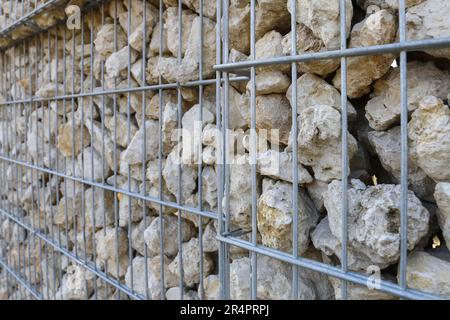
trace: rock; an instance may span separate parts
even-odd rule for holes
[[[370,131],[368,134],[368,138],[371,144],[374,148],[383,167],[387,171],[393,176],[394,183],[400,183],[401,173],[401,150],[400,127],[395,127],[386,131]],[[409,161],[408,170],[409,187],[419,198],[431,199],[434,191],[435,184],[433,180],[428,177],[425,172],[416,165],[413,161]]]
[[[183,279],[187,286],[192,286],[199,283],[200,279],[200,266],[201,260],[199,249],[199,242],[197,238],[193,238],[188,242],[183,243],[182,250],[182,256],[184,275],[184,279]],[[212,260],[207,254],[203,254],[203,268],[204,276],[208,276],[213,270],[214,265]],[[178,273],[180,260],[180,252],[170,264],[168,269],[173,273]]]
[[[400,253],[400,201],[401,185],[382,184],[367,187],[358,180],[352,180],[353,187],[348,190],[349,201],[348,222],[348,244],[355,251],[364,253],[373,263],[383,268],[398,261]],[[408,249],[412,250],[419,241],[428,233],[430,214],[422,205],[420,201],[410,190],[408,196]],[[341,223],[341,182],[336,180],[329,184],[328,189],[324,196],[326,209],[328,213],[330,229],[334,236],[340,239],[342,230]]]
[[[132,223],[140,221],[143,217],[142,201],[135,197],[131,197],[121,193],[118,193],[117,195],[119,202],[118,201],[119,223],[119,227],[125,227]],[[140,192],[139,184],[137,180],[129,178],[130,180],[118,186],[121,189],[129,191],[136,193]],[[140,167],[140,173],[142,177],[142,170]]]
[[[371,84],[388,72],[395,57],[392,53],[382,55],[373,55],[354,57],[348,58],[347,71],[347,95],[351,98],[358,98],[363,96],[371,91]],[[372,14],[362,21],[354,26],[351,35],[349,48],[354,48],[388,44],[394,42],[397,29],[396,24],[396,19],[388,10],[381,10]],[[333,79],[334,86],[339,89],[341,88],[341,70],[338,71]]]
[[[84,126],[73,126],[71,121],[70,121],[58,127],[57,147],[61,154],[67,157],[76,157],[80,152],[83,148],[88,146],[90,142],[90,138],[89,133]]]
[[[321,39],[317,38],[309,28],[302,24],[297,24],[297,33],[296,37],[297,43],[297,54],[303,54],[326,51],[328,51]],[[313,73],[324,77],[339,68],[340,64],[339,59],[325,59],[327,60],[322,60],[299,62],[297,64],[299,73]],[[292,51],[292,34],[290,32],[284,36],[282,41],[283,51],[284,55],[291,55]]]
[[[304,73],[297,81],[297,113],[299,114],[308,107],[324,105],[331,107],[341,112],[341,93],[321,78],[315,75],[308,73]],[[356,119],[356,111],[350,101],[347,101],[347,109],[349,121]],[[293,107],[292,94],[292,84],[285,95]]]
[[[84,201],[85,219],[86,227],[90,230],[97,230],[106,226],[111,226],[114,222],[114,193],[110,191],[99,188],[93,187],[86,190],[84,196]]]
[[[87,147],[78,155],[77,160],[77,164],[75,172],[76,176],[81,177],[86,180],[91,181],[101,182],[103,179],[103,177],[109,176],[110,168],[107,162],[103,160],[100,154],[95,150],[91,147]]]
[[[450,34],[450,22],[446,18],[450,13],[450,4],[444,1],[434,0],[415,0],[407,1],[418,5],[408,7],[406,14],[407,32],[407,41],[431,39],[444,37],[448,37]],[[450,48],[442,48],[440,49],[429,49],[424,51],[432,56],[450,59]]]
[[[269,257],[261,255],[258,255],[257,289],[257,295],[259,299],[263,299],[286,300],[291,298],[291,280],[292,274],[287,264]],[[230,295],[232,300],[246,300],[250,299],[251,285],[250,281],[251,275],[251,263],[250,258],[246,257],[235,259],[230,265]]]
[[[177,78],[179,82],[184,83],[193,80],[199,79],[200,48],[201,40],[201,36],[200,34],[202,22],[203,24],[203,75],[202,73],[203,79],[211,78],[214,74],[213,66],[216,64],[216,53],[215,38],[216,40],[215,23],[205,16],[202,21],[200,17],[197,17],[193,20],[187,45],[186,51],[181,64],[178,69],[177,74]]]
[[[203,244],[203,248],[204,252],[217,252],[218,250],[219,245],[218,240],[216,240],[218,226],[217,222],[213,221],[210,221],[206,226],[203,232],[203,239],[202,237]]]
[[[281,250],[290,254],[293,248],[292,239],[292,226],[293,222],[292,201],[292,184],[279,181],[263,192],[258,200],[258,229],[261,235],[263,244],[269,247]],[[306,250],[309,243],[309,231],[316,225],[318,218],[317,212],[313,203],[303,189],[299,189],[298,202],[299,233],[298,234],[298,252],[301,256]]]
[[[147,262],[144,257],[136,256],[129,267],[125,276],[125,283],[126,285],[145,297],[148,292],[148,297],[153,300],[162,299],[161,286],[161,259],[159,256],[152,258],[147,258]],[[164,257],[163,263],[164,275],[164,284],[166,288],[177,286],[179,280],[177,274],[172,273],[168,268],[170,261],[167,257]],[[147,271],[147,277],[145,274]],[[145,281],[148,280],[148,283]]]
[[[327,190],[328,186],[328,184],[322,181],[318,180],[314,180],[310,183],[307,183],[305,186],[307,190],[308,194],[319,212],[323,212],[325,210],[324,203],[323,195],[326,190]]]
[[[399,123],[400,119],[400,68],[394,68],[382,78],[378,80],[374,83],[374,97],[366,104],[366,117],[369,122],[370,127],[376,130],[385,130]],[[417,61],[408,62],[408,110],[411,112],[418,108],[420,100],[424,97],[430,95],[445,100],[450,89],[450,79],[448,74],[436,68],[432,62],[425,63]]]
[[[128,64],[130,61],[130,66],[137,60],[138,54],[130,46],[126,46],[119,50],[120,51],[115,52],[108,57],[105,64],[106,71],[110,77],[118,77],[122,72],[128,68]]]
[[[248,161],[248,156],[244,155],[236,158],[239,164],[230,165],[230,171],[229,204],[230,221],[241,228],[246,229],[250,229],[251,225],[251,195],[252,191],[251,186],[251,167]],[[225,194],[222,205],[226,206],[227,197]]]
[[[413,113],[410,121],[408,127],[411,156],[413,160],[426,174],[437,182],[450,180],[450,169],[448,165],[450,158],[450,109],[439,99],[432,96],[426,96],[419,103],[419,107]]]
[[[338,49],[340,46],[340,25],[339,4],[339,0],[333,0],[329,1],[321,0],[297,0],[296,10],[297,8],[297,22],[303,24],[313,31],[315,36],[322,40],[328,50]],[[346,33],[348,34],[350,30],[353,13],[353,8],[351,0],[346,0]],[[288,8],[289,12],[292,12],[292,0],[288,0]]]
[[[250,54],[250,5],[251,4],[247,3],[242,7],[231,4],[228,10],[228,19],[229,47],[235,50],[246,54]]]
[[[200,11],[202,11],[204,16],[215,20],[216,12],[216,3],[213,1],[209,1],[203,2],[203,6],[201,8],[201,1],[197,0],[183,0],[183,3],[189,8],[193,10],[200,15]]]
[[[96,232],[95,237],[96,239],[97,259],[102,262],[108,264],[107,272],[114,277],[119,278],[124,276],[127,270],[129,262],[128,249],[129,251],[127,233],[123,228],[106,227],[108,228]]]
[[[135,136],[136,132],[138,131],[138,127],[132,121],[128,121],[127,117],[128,116],[117,112],[115,117],[105,117],[105,127],[108,128],[110,132],[114,132],[114,126],[116,129],[116,140],[115,138],[116,143],[122,147],[126,148],[128,145],[129,139],[131,142],[131,138]],[[130,138],[128,136],[128,129],[129,131]]]
[[[436,186],[434,197],[439,208],[437,211],[437,216],[440,228],[442,232],[446,244],[449,249],[450,247],[450,183],[446,182],[439,182]]]
[[[179,145],[176,145],[167,157],[163,171],[163,176],[168,190],[180,201],[187,199],[193,192],[196,188],[196,180],[198,176],[198,172],[195,166],[182,163],[182,159],[181,154],[182,151]],[[183,199],[178,199],[179,195],[179,188],[178,184],[179,180],[179,165],[181,165],[181,198]]]
[[[272,95],[256,96],[256,126],[259,131],[267,132],[267,135],[272,143],[288,145],[290,130],[292,124],[291,109],[289,102],[284,95],[278,94],[270,94]]]
[[[156,217],[148,216],[144,217],[139,223],[134,223],[132,226],[131,236],[132,248],[138,252],[141,256],[145,256],[146,247],[144,237],[144,232],[146,229],[152,222],[155,218]]]
[[[255,52],[256,60],[273,58],[280,57],[284,56],[282,42],[283,36],[278,32],[273,30],[268,32],[261,38],[256,42],[255,47]],[[284,73],[288,73],[290,69],[290,64],[281,64],[277,65],[271,65],[257,68],[257,72],[267,72],[280,71]]]
[[[62,284],[60,289],[61,291],[61,295],[64,299],[71,300],[80,300],[87,299],[92,293],[94,289],[94,274],[77,265],[72,265],[67,268],[67,272],[63,278]]]
[[[285,93],[290,85],[290,81],[289,77],[278,71],[272,72],[267,72],[256,75],[255,84],[256,82],[256,95],[262,95],[274,93]],[[248,82],[247,87],[247,91],[250,95],[251,89],[250,82]]]
[[[220,298],[220,281],[218,276],[214,274],[211,274],[205,278],[204,281],[204,295],[206,300],[219,300]]]
[[[398,10],[398,0],[358,0],[356,1],[358,5],[359,6],[365,10],[370,6],[376,6],[383,9],[388,8]],[[408,8],[416,5],[426,0],[405,0],[405,7]]]
[[[164,222],[163,226],[164,234],[163,232],[164,255],[172,258],[178,254],[178,240],[176,236],[178,228],[178,222],[177,217],[170,215],[164,215],[163,218]],[[146,242],[148,250],[150,257],[160,255],[160,223],[161,219],[157,216],[152,222],[149,227],[145,229],[144,234],[145,244]],[[183,218],[181,227],[182,233],[182,241],[185,242],[190,240],[195,233],[195,231],[191,224],[184,219]]]
[[[342,174],[341,155],[341,126],[340,113],[334,108],[324,105],[318,105],[314,107],[309,107],[302,111],[298,119],[299,123],[298,140],[298,158],[300,163],[312,167],[315,179],[327,182],[333,179],[340,179]],[[348,132],[348,154],[350,161],[357,150],[357,146],[356,139]]]
[[[279,152],[274,150],[269,150],[263,153],[260,153],[257,155],[258,161],[257,169],[260,174],[264,176],[268,176],[272,178],[277,179],[283,180],[291,183],[293,182],[292,171],[293,173],[292,164],[292,153],[283,152]],[[309,173],[301,164],[297,164],[298,176],[298,180],[299,184],[311,183],[313,179]]]
[[[348,281],[347,286],[347,299],[350,300],[396,300],[399,298],[397,297],[379,290],[371,289],[367,286],[359,285]],[[342,292],[341,288],[342,282],[340,279],[329,277],[330,280],[333,285],[335,293],[336,300],[342,300]]]
[[[446,298],[450,298],[450,277],[449,279],[450,271],[450,264],[448,261],[437,258],[426,252],[417,251],[412,253],[408,256],[408,261],[406,273],[406,280],[409,287],[440,296]]]
[[[202,185],[203,197],[202,202],[204,201],[213,209],[217,207],[217,176],[215,168],[212,166],[205,166],[202,170]]]
[[[102,58],[105,59],[109,57],[112,53],[116,51],[114,44],[114,35],[116,31],[116,48],[123,48],[127,44],[126,36],[122,29],[118,28],[113,24],[109,23],[103,25],[99,31],[98,30],[97,36],[94,41],[95,49]]]
[[[158,134],[159,126],[157,121],[149,120],[145,121],[145,125],[140,128],[133,137],[128,147],[123,154],[123,160],[130,165],[142,163],[143,158],[146,161],[155,159],[158,153]],[[144,137],[145,139],[145,156],[143,155],[144,151]]]
[[[168,49],[174,57],[178,57],[178,45],[179,41],[178,20],[178,4],[176,4],[172,7],[168,7],[164,14],[163,20],[165,18],[164,26],[164,30],[167,34],[162,35],[167,38],[167,47]],[[181,19],[182,21],[182,35],[181,42],[182,46],[181,51],[182,56],[184,56],[188,47],[190,43],[190,39],[189,38],[191,33],[193,22],[196,16],[191,10],[183,10]]]
[[[169,289],[168,289],[166,293],[166,299],[169,300],[179,300],[181,295],[181,291],[180,287],[174,287]],[[192,290],[185,290],[185,292],[183,294],[183,300],[198,300],[198,296],[196,291]]]

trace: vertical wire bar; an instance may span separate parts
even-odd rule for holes
[[[199,225],[198,230],[199,248],[200,256],[200,281],[198,287],[198,295],[201,300],[205,299],[204,298],[204,274],[203,241],[203,220],[201,215],[198,215],[198,222]],[[198,207],[200,211],[203,210],[203,190],[202,167],[203,162],[202,159],[203,148],[200,133],[200,139],[198,148]],[[199,33],[200,33],[199,66],[199,77],[200,83],[203,79],[203,45],[204,41],[203,34],[203,0],[199,0],[200,14],[200,28]],[[203,130],[203,85],[200,84],[198,90],[199,94],[199,98],[200,110],[199,115],[200,129]],[[195,138],[195,132],[194,135]]]
[[[217,196],[218,200],[217,211],[219,231],[220,236],[224,234],[224,225],[222,204],[223,194],[223,161],[222,161],[224,150],[224,145],[219,137],[216,141],[216,147],[217,155],[216,153],[217,165]],[[219,241],[219,267],[220,299],[224,300],[226,296],[225,273],[226,245],[223,241]],[[222,0],[216,0],[216,64],[220,65],[222,60],[221,51],[222,44],[221,31],[222,3]],[[216,70],[216,132],[220,132],[221,130],[221,72]]]
[[[294,258],[298,258],[298,219],[299,221],[298,212],[298,185],[299,181],[298,172],[298,156],[297,137],[298,133],[297,108],[298,110],[297,101],[297,65],[295,62],[291,64],[291,84],[292,92],[291,90],[292,126],[291,132],[292,134],[291,140],[292,146],[292,190],[293,212],[293,232],[292,236],[293,250],[293,254]],[[297,1],[291,1],[291,55],[294,56],[297,54]],[[298,299],[298,267],[294,264],[292,267],[293,276],[292,274],[292,299],[294,300]]]
[[[252,207],[252,213],[251,220],[252,230],[251,237],[252,243],[255,247],[257,244],[257,205],[256,174],[257,148],[256,121],[256,70],[254,66],[251,69],[251,97],[250,101],[251,119],[251,128],[250,132],[251,144],[250,153],[251,163]],[[251,50],[251,59],[253,62],[256,58],[256,49],[255,45],[256,41],[255,32],[255,0],[251,0],[250,38]],[[251,299],[253,300],[257,299],[257,253],[253,251],[251,253]]]
[[[407,70],[407,51],[400,51],[400,78],[401,100],[401,188],[400,211],[400,261],[399,265],[400,277],[400,286],[405,290],[407,286],[406,271],[407,273],[407,253],[408,249],[407,236],[408,212],[408,137],[408,103]],[[400,43],[403,44],[407,41],[406,36],[406,15],[405,0],[399,0],[399,27]]]
[[[162,129],[163,119],[162,102],[164,93],[161,88],[158,91],[158,97],[159,99],[158,104],[159,126],[158,132],[159,136],[158,139],[159,143],[158,150],[158,189],[159,199],[161,202],[164,198],[163,189],[162,164],[163,154],[162,156],[163,148]],[[160,253],[160,262],[161,284],[161,300],[165,300],[165,281],[164,258],[165,258],[164,251],[164,230],[163,207],[161,203],[159,206],[159,216],[160,222],[159,227]],[[163,21],[163,0],[159,0],[159,57],[163,57],[163,38],[164,34],[163,29],[164,28]],[[161,87],[162,82],[162,77],[159,72],[158,79],[158,83]],[[145,116],[143,116],[143,117],[145,121]]]
[[[144,164],[146,161],[147,146],[146,133],[145,120],[146,92],[142,90],[142,101],[141,106],[142,110],[141,121],[142,119],[144,133],[143,140],[143,148],[142,163]],[[144,248],[144,261],[146,262],[144,266],[145,291],[144,295],[147,300],[149,299],[148,280],[148,250],[144,235],[142,232],[142,236]],[[143,40],[142,45],[142,86],[146,86],[146,75],[145,71],[146,55],[146,42],[147,41]],[[146,31],[147,33],[147,26],[146,7],[147,1],[143,0],[143,18],[144,22],[143,27],[143,39],[147,38]],[[142,192],[145,196],[146,192],[146,167],[147,166],[143,165],[142,169],[142,173],[143,185]],[[146,202],[143,201],[143,216],[144,228],[147,228],[147,213]],[[162,283],[164,283],[164,263],[165,262],[161,261],[161,266],[162,270],[161,273]],[[160,9],[160,20],[162,15],[161,8]],[[161,294],[163,291],[161,289]]]
[[[341,241],[342,245],[341,260],[341,265],[342,271],[346,273],[348,270],[348,254],[347,250],[348,228],[348,177],[349,173],[348,144],[347,94],[347,61],[346,57],[341,57],[341,128],[342,129],[341,136],[341,149],[342,183],[341,216],[342,220]],[[345,0],[340,0],[340,34],[341,41],[340,46],[341,50],[345,50],[347,45],[346,20],[346,7]],[[341,287],[341,296],[343,300],[347,300],[347,281],[342,280]]]
[[[223,183],[225,187],[224,191],[225,199],[225,204],[224,208],[225,214],[225,233],[229,233],[230,216],[229,211],[230,213],[230,173],[229,144],[229,124],[230,120],[229,111],[229,75],[227,71],[223,73],[224,82],[223,89],[222,123],[222,134],[224,146],[223,160],[224,166],[224,172]],[[223,5],[224,10],[223,13],[223,59],[225,63],[228,62],[229,51],[228,18],[229,5],[228,0],[224,0]],[[224,277],[226,292],[226,299],[229,299],[229,282],[230,284],[229,275],[229,245],[225,243],[225,262]]]
[[[182,211],[178,209],[178,227],[177,232],[179,253],[178,251],[179,262],[179,274],[180,278],[179,282],[180,292],[180,300],[184,300],[184,280],[183,259],[182,236]],[[177,61],[179,67],[182,62],[182,11],[182,0],[178,0],[178,48]],[[178,85],[177,91],[178,101],[177,115],[178,129],[178,148],[182,148],[182,138],[180,133],[182,126],[182,100],[181,89]],[[182,181],[182,176],[181,155],[179,155],[180,159],[178,166],[178,182],[177,203],[182,205],[182,193],[181,189]]]

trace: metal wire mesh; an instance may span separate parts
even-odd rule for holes
[[[342,300],[347,298],[349,283],[366,286],[371,277],[348,268],[348,187],[349,183],[347,73],[347,61],[350,57],[399,53],[401,90],[401,178],[399,283],[382,279],[377,289],[402,298],[437,299],[442,297],[409,288],[406,284],[408,196],[408,140],[407,51],[450,47],[450,37],[408,41],[406,35],[405,0],[399,0],[399,42],[389,44],[347,48],[346,1],[340,0],[340,49],[300,54],[296,45],[291,45],[289,53],[283,56],[258,58],[256,30],[256,0],[250,0],[250,46],[248,59],[241,61],[230,60],[229,0],[216,0],[214,13],[203,14],[205,6],[212,7],[208,0],[198,0],[194,18],[183,1],[103,1],[82,14],[80,28],[71,30],[60,24],[12,44],[1,52],[1,133],[0,178],[2,183],[0,213],[0,297],[23,299],[166,299],[167,289],[176,288],[175,297],[182,299],[188,297],[188,291],[195,288],[199,299],[204,299],[207,275],[216,275],[218,284],[217,298],[231,299],[230,266],[233,255],[250,256],[249,298],[258,299],[258,261],[263,255],[287,263],[291,268],[290,299],[301,299],[299,270],[307,269],[339,279]],[[291,77],[291,149],[297,150],[297,135],[303,123],[298,123],[297,84],[299,63],[340,58],[342,198],[341,264],[333,265],[299,255],[299,195],[298,153],[292,151],[292,246],[289,253],[261,244],[258,232],[258,199],[259,189],[257,143],[257,73],[263,67],[288,66]],[[249,228],[236,228],[231,221],[230,194],[232,163],[229,150],[233,144],[227,130],[231,129],[231,89],[248,82],[249,175],[251,190]],[[219,130],[221,143],[215,147],[215,165],[212,170],[202,162],[207,145],[195,142],[189,156],[198,159],[193,165],[175,161],[185,150],[176,149],[186,138],[186,132],[179,130],[191,124],[183,122],[183,116],[194,109],[189,116],[199,122],[202,131],[207,123]],[[15,8],[2,28],[0,36],[9,33],[42,10],[47,10],[58,1],[35,2],[3,1],[3,8]],[[160,56],[169,59],[167,65],[183,68],[188,53],[196,66],[186,78],[171,80],[170,71],[154,75],[150,61]],[[150,247],[144,231],[151,225],[157,230],[158,251]],[[211,202],[205,200],[209,185],[204,182],[205,171],[212,176],[217,189]],[[106,56],[122,52],[121,68],[116,73]],[[291,1],[291,30],[297,30],[297,1]],[[101,32],[108,33],[110,42],[102,43],[104,57],[96,40]],[[183,18],[197,27],[186,36]],[[207,239],[207,227],[216,228],[217,236]],[[290,44],[298,43],[297,32],[290,32]],[[168,36],[167,25],[175,29],[176,40]],[[183,263],[195,253],[195,267]],[[188,41],[195,41],[200,47],[187,49]],[[170,5],[173,12],[169,24],[166,10]],[[169,156],[175,164],[166,172]],[[209,250],[210,242],[217,240],[217,248]],[[192,234],[197,241],[188,241],[187,233]],[[176,135],[169,145],[166,135]],[[169,216],[177,221],[173,224],[165,219]],[[132,44],[135,35],[140,40]],[[176,248],[166,248],[176,242]],[[215,47],[210,47],[213,36]]]

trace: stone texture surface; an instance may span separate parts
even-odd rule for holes
[[[437,214],[439,225],[442,231],[442,234],[445,240],[447,247],[450,247],[450,183],[446,182],[441,182],[436,185],[435,193],[434,191],[434,197],[439,208]]]

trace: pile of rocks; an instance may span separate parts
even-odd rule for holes
[[[184,85],[180,90],[137,91],[2,107],[0,144],[2,155],[64,173],[60,176],[2,160],[2,206],[35,227],[112,278],[149,298],[217,299],[219,295],[217,221],[179,212],[175,208],[129,196],[135,193],[216,213],[220,200],[229,213],[231,230],[250,231],[252,207],[252,168],[250,160],[250,82],[231,82],[229,89],[229,132],[227,158],[231,161],[225,199],[218,199],[218,168],[220,157],[216,118],[216,86],[205,84],[201,96],[198,89]],[[291,254],[294,241],[298,241],[298,255],[337,266],[341,264],[342,196],[340,62],[336,60],[298,62],[297,101],[293,101],[290,64],[258,67],[256,78],[257,174],[256,178],[258,243]],[[11,48],[2,55],[2,65],[16,68],[6,74],[2,100],[19,100],[32,96],[39,98],[178,82],[184,84],[213,77],[216,58],[216,1],[205,1],[201,19],[198,0],[183,0],[182,31],[178,30],[177,0],[165,0],[161,22],[157,1],[117,0],[91,12],[85,20],[84,31],[65,32],[60,28],[52,32],[52,42],[31,43],[24,58]],[[395,53],[348,58],[348,137],[350,168],[348,224],[348,269],[365,273],[380,269],[380,278],[396,282],[400,250],[400,75]],[[408,68],[409,147],[408,236],[408,286],[450,298],[450,206],[450,63],[450,48],[409,53]],[[291,54],[291,32],[297,32],[297,50],[300,54],[339,49],[339,1],[297,0],[297,29],[292,31],[289,20],[292,0],[256,0],[256,59],[264,59]],[[39,242],[13,222],[2,218],[0,249],[4,256],[20,257],[21,252],[44,252],[32,261],[24,261],[18,269],[25,274],[32,272],[30,265],[39,265],[35,279],[45,297],[63,299],[128,298],[122,293],[66,257]],[[396,0],[346,0],[348,45],[352,48],[394,43],[398,37],[398,5]],[[407,0],[407,40],[435,38],[450,35],[450,4],[439,0]],[[258,259],[258,297],[264,299],[287,299],[291,296],[292,266],[261,255]],[[248,0],[230,1],[229,24],[230,61],[247,61],[250,53],[250,5]],[[340,280],[300,268],[299,299],[331,299],[340,298]],[[249,299],[251,266],[247,250],[230,247],[230,294],[233,299]],[[350,283],[349,297],[355,299],[396,299],[390,295]],[[292,161],[294,151],[298,156],[298,212],[294,213]],[[298,214],[298,239],[292,239],[294,214]],[[0,297],[13,299],[18,293],[0,288]],[[292,121],[298,121],[298,137],[291,132]],[[185,130],[182,143],[176,129],[181,125]],[[45,274],[58,274],[54,282],[45,279]],[[183,293],[180,287],[180,264],[183,268]],[[291,119],[294,102],[297,107],[297,119]],[[292,138],[297,138],[297,150],[293,150]],[[188,144],[186,132],[195,134]],[[106,190],[95,185],[105,183]],[[67,176],[78,177],[76,183]]]

